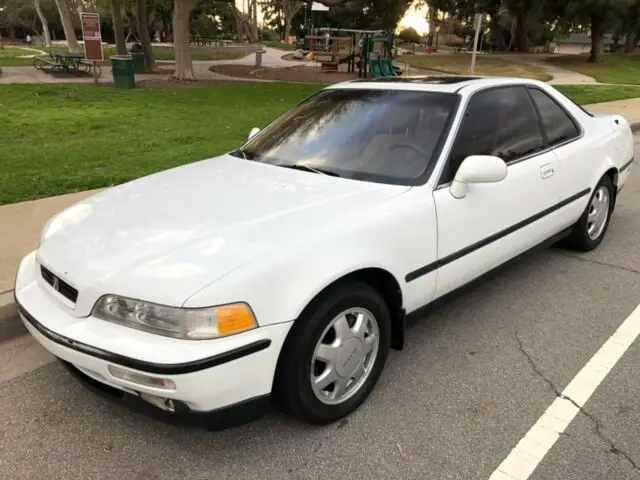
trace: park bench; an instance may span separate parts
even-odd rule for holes
[[[34,57],[33,64],[35,68],[42,71],[47,73],[58,70],[62,71],[65,67],[60,63],[53,57],[50,55],[45,56],[40,56]]]
[[[63,52],[51,52],[47,55],[34,57],[33,64],[35,68],[46,73],[61,72],[78,75],[91,73],[95,65],[91,62],[87,61],[83,53]],[[101,76],[102,72],[101,68],[96,62],[95,67],[97,76]]]

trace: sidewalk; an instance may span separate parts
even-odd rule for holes
[[[39,235],[46,221],[57,212],[101,190],[92,190],[2,206],[0,206],[0,223],[3,227],[3,235],[0,235],[0,307],[7,303],[7,297],[12,300],[15,273],[20,259],[30,251],[36,248]]]
[[[583,85],[585,84],[596,85],[600,84],[595,79],[577,72],[560,67],[544,61],[548,55],[540,54],[512,54],[510,55],[502,55],[502,57],[513,61],[533,66],[545,71],[554,77],[547,83],[554,85]]]
[[[36,247],[41,230],[48,219],[59,211],[102,190],[98,189],[8,205],[0,206],[0,223],[4,228],[4,235],[0,235],[0,342],[20,334],[21,330],[13,304],[13,289],[16,270],[21,258]],[[584,106],[588,111],[598,112],[617,113],[623,115],[635,130],[640,130],[640,98],[616,101]]]
[[[53,84],[60,83],[64,84],[73,83],[90,84],[94,82],[93,76],[78,77],[70,76],[56,77],[38,70],[32,66],[10,66],[2,68],[2,74],[0,74],[0,84],[33,84],[40,83]],[[232,77],[210,71],[209,67],[220,64],[255,65],[255,54],[250,54],[242,58],[234,60],[193,61],[194,74],[198,80],[204,80],[260,82],[269,82],[266,80]],[[315,66],[315,62],[305,62],[282,60],[282,56],[289,52],[267,47],[262,59],[262,66],[277,68],[295,66]],[[101,67],[102,73],[99,79],[99,84],[113,83],[112,70],[108,64]],[[160,61],[156,61],[159,71],[166,70],[167,77],[171,74],[175,61]],[[136,81],[155,80],[163,77],[163,73],[155,73],[151,74],[135,74]]]

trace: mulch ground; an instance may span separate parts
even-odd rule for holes
[[[210,67],[211,71],[225,75],[235,77],[294,82],[307,82],[331,84],[359,78],[357,71],[352,73],[346,72],[321,72],[320,67],[297,66],[280,68],[269,68],[265,67],[259,68],[253,66],[226,64],[228,65],[217,65]]]

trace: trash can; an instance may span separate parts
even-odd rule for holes
[[[144,50],[143,46],[139,43],[134,43],[130,49],[130,54],[133,58],[134,70],[135,73],[142,73],[146,72],[147,68],[144,54]]]
[[[133,58],[129,55],[125,55],[121,56],[111,56],[110,58],[112,69],[112,75],[116,88],[129,88],[127,89],[135,88],[135,80]]]
[[[261,46],[256,50],[255,57],[255,67],[261,67],[262,65],[262,56],[265,52],[266,54],[266,49],[262,46]]]

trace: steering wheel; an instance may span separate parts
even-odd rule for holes
[[[388,150],[393,150],[397,148],[406,148],[414,151],[426,158],[428,156],[426,152],[421,148],[417,145],[411,142],[402,142],[400,143],[395,144]]]

